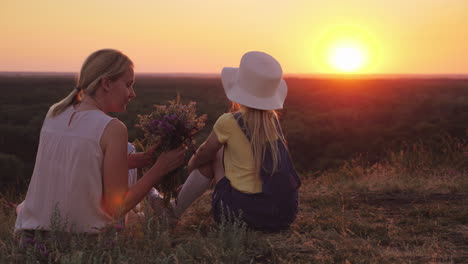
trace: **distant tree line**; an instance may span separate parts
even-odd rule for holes
[[[423,142],[436,149],[440,147],[444,137],[449,136],[462,139],[467,137],[468,121],[468,80],[436,79],[311,79],[289,78],[287,80],[289,91],[284,110],[279,111],[289,145],[297,167],[302,171],[308,173],[321,171],[342,165],[346,161],[360,154],[371,162],[384,158],[387,151],[400,148],[404,145],[419,142]],[[26,188],[32,173],[38,144],[40,128],[48,108],[69,93],[75,84],[72,76],[36,76],[34,77],[0,77],[0,87],[2,94],[0,100],[0,143],[0,191],[13,186],[20,193]],[[148,113],[154,104],[164,104],[180,93],[183,101],[197,101],[199,112],[208,114],[207,126],[198,137],[198,144],[207,136],[218,116],[229,109],[229,103],[225,96],[219,79],[186,78],[137,76],[136,89],[137,97],[129,104],[127,113],[115,114],[129,127],[129,141],[143,136],[135,126],[137,121],[136,114]]]

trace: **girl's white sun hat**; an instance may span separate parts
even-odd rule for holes
[[[252,108],[264,110],[273,110],[283,108],[283,104],[287,94],[287,87],[286,83],[282,78],[282,69],[279,63],[271,56],[263,52],[251,51],[243,55],[238,68],[228,67],[223,68],[221,75],[222,84],[228,99],[238,103]]]

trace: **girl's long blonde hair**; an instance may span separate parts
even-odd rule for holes
[[[82,94],[85,94],[89,96],[93,96],[99,86],[100,82],[103,78],[107,78],[113,81],[120,77],[131,67],[133,67],[133,62],[124,54],[118,50],[110,49],[102,49],[92,53],[92,54],[87,57],[82,66],[77,80],[75,89],[66,97],[52,106],[48,116],[53,117],[57,116],[70,106],[75,104],[81,101]]]
[[[276,110],[261,110],[243,106],[242,107],[246,109],[242,116],[247,132],[250,137],[250,141],[253,153],[255,168],[258,175],[260,173],[267,148],[271,150],[273,165],[271,173],[272,174],[277,171],[280,160],[280,155],[278,145],[279,139],[286,147],[285,138],[277,131],[275,120],[279,119]],[[231,112],[239,111],[241,107],[238,103],[232,102]]]

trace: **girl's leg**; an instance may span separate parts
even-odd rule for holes
[[[213,180],[214,175],[212,166],[211,162],[201,167],[192,171],[183,185],[181,190],[178,195],[175,203],[172,203],[173,210],[174,214],[177,218],[181,216],[187,208],[205,192],[210,186]]]

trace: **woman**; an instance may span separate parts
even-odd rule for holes
[[[216,183],[212,204],[215,221],[220,222],[223,217],[235,216],[246,222],[249,227],[264,231],[277,231],[288,228],[296,217],[298,206],[298,191],[300,181],[292,163],[275,109],[282,109],[287,92],[287,86],[282,77],[281,65],[271,56],[262,52],[248,52],[242,58],[239,68],[224,68],[221,75],[223,87],[227,96],[236,106],[234,112],[222,114],[216,122],[209,137],[199,148],[189,162],[188,167],[191,173],[182,188],[177,198],[177,203],[172,203],[172,213],[176,218],[180,217],[187,207],[209,187],[214,177]]]
[[[128,169],[145,166],[151,162],[149,153],[143,153],[127,156],[127,147],[128,135],[126,126],[119,120],[108,115],[109,112],[125,112],[128,103],[136,96],[133,86],[135,78],[132,61],[120,51],[109,49],[103,49],[92,53],[85,61],[81,69],[76,88],[65,98],[51,107],[45,119],[41,130],[39,146],[34,170],[25,200],[19,207],[15,230],[51,230],[51,217],[58,212],[73,228],[68,231],[95,233],[121,217],[142,200],[154,185],[160,182],[167,173],[183,163],[185,151],[184,146],[162,154],[142,178],[129,188],[128,181]]]

